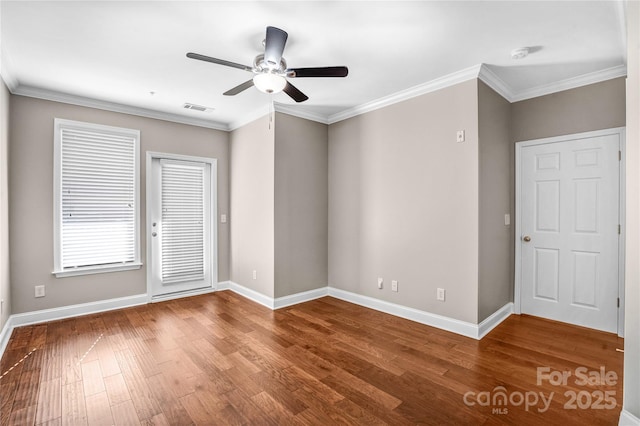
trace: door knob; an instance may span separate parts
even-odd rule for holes
[[[531,241],[531,237],[527,235],[526,235],[523,237],[523,241],[528,242],[530,242]]]

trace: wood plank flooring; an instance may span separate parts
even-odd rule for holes
[[[549,424],[576,425],[617,425],[622,399],[622,352],[623,341],[616,336],[528,316],[511,316],[480,342],[327,297],[273,312],[229,291],[211,294],[19,328],[15,329],[0,365],[0,402],[0,425],[185,425],[376,424],[529,425]],[[547,375],[539,378],[537,367],[547,367]],[[571,374],[562,382],[563,371]],[[585,375],[591,383],[582,383]]]

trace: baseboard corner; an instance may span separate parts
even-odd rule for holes
[[[514,306],[513,302],[508,302],[501,308],[494,312],[494,313],[478,324],[478,334],[477,339],[480,340],[506,319],[512,314],[514,313]]]
[[[618,425],[621,426],[635,426],[640,425],[640,418],[636,417],[635,415],[624,409],[624,406],[621,412]]]

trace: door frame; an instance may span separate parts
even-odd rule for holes
[[[212,292],[217,290],[218,276],[218,241],[217,218],[217,159],[213,158],[149,151],[146,151],[146,180],[145,184],[146,196],[145,207],[146,211],[145,218],[146,248],[147,302],[149,303],[173,299]],[[211,286],[191,291],[187,291],[165,295],[153,296],[152,287],[152,273],[151,269],[152,263],[151,247],[152,241],[150,225],[151,219],[152,192],[150,188],[152,181],[152,161],[155,159],[162,160],[162,159],[205,163],[209,164],[211,168],[210,179],[210,188],[211,192],[210,197],[211,221],[210,225],[211,233]]]
[[[624,337],[624,313],[625,299],[624,295],[625,245],[625,151],[626,144],[625,137],[625,127],[613,128],[545,138],[516,142],[515,147],[515,226],[514,243],[515,247],[514,288],[514,310],[515,314],[521,314],[521,238],[522,234],[521,225],[521,174],[522,170],[521,161],[522,149],[526,147],[548,144],[561,143],[578,139],[611,135],[619,135],[621,157],[619,171],[619,223],[621,227],[618,242],[618,291],[620,302],[618,313],[618,336]]]

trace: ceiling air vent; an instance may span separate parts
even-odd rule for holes
[[[203,106],[190,103],[185,103],[183,106],[184,109],[197,110],[195,111],[206,112],[210,112],[214,110],[214,108],[208,107]]]

